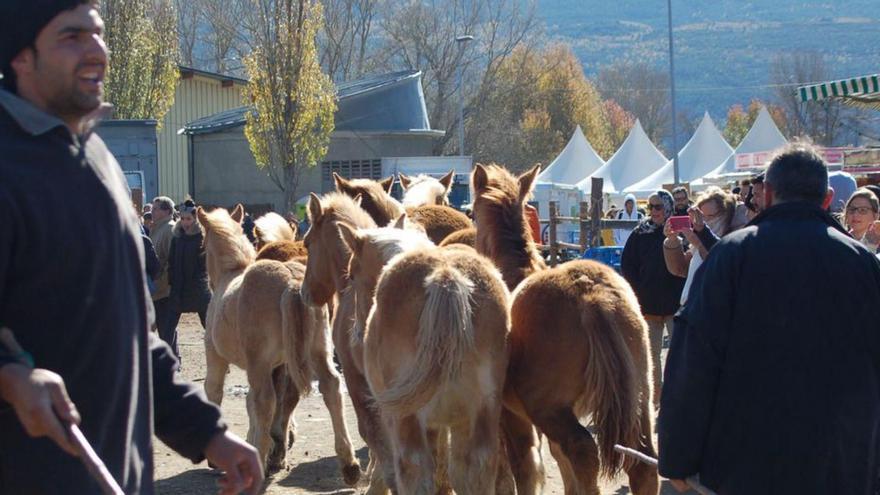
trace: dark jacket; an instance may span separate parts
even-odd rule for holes
[[[663,251],[663,242],[665,238],[662,227],[650,233],[640,232],[638,228],[629,237],[622,253],[621,268],[623,275],[633,288],[638,298],[643,315],[668,316],[675,314],[678,309],[681,295],[686,279],[670,274],[665,263]]]
[[[169,254],[169,281],[171,286],[170,299],[173,310],[180,312],[196,312],[205,311],[210,301],[211,295],[208,282],[203,244],[203,235],[200,229],[196,234],[186,234],[179,221],[175,227]]]
[[[5,91],[0,91],[0,325],[9,327],[23,348],[32,354],[36,366],[57,372],[64,380],[70,397],[82,416],[81,429],[126,494],[153,494],[153,434],[179,453],[198,462],[210,438],[224,429],[219,409],[206,400],[200,387],[178,381],[173,374],[176,361],[168,346],[149,330],[153,315],[145,280],[143,243],[126,182],[117,162],[97,135],[73,136],[62,122]],[[0,494],[93,494],[101,492],[79,459],[68,455],[47,438],[29,438],[9,405],[0,401]],[[72,194],[77,198],[78,208],[69,208]]]
[[[764,211],[745,228],[730,234],[717,244],[699,271],[685,308],[678,314],[666,366],[659,422],[660,474],[680,479],[699,472],[702,482],[722,495],[821,494],[874,495],[877,488],[880,448],[880,262],[819,208],[805,202],[778,205]]]

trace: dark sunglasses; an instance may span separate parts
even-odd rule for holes
[[[650,209],[659,211],[664,209],[665,208],[663,204],[650,204],[648,205]]]

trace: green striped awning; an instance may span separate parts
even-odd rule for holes
[[[819,101],[831,98],[841,99],[848,103],[876,108],[880,108],[880,74],[871,75],[846,79],[799,87],[797,90],[802,102]]]

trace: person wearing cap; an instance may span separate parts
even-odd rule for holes
[[[100,494],[100,489],[76,455],[64,425],[76,422],[112,476],[126,494],[153,494],[153,434],[177,452],[197,463],[206,458],[225,473],[220,483],[223,494],[255,493],[261,488],[263,472],[255,449],[227,431],[218,407],[208,402],[200,388],[175,378],[175,358],[168,346],[149,330],[154,315],[144,274],[144,249],[138,221],[121,168],[93,129],[107,109],[102,97],[109,56],[102,37],[103,25],[94,0],[1,0],[0,5],[0,161],[0,327],[10,328],[12,337],[0,343],[0,494]],[[69,208],[71,193],[77,196],[77,208]]]

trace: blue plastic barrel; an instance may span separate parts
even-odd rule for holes
[[[582,259],[588,259],[600,262],[612,267],[620,274],[621,268],[621,260],[623,248],[618,246],[612,246],[610,247],[593,247],[586,250],[582,256]]]

